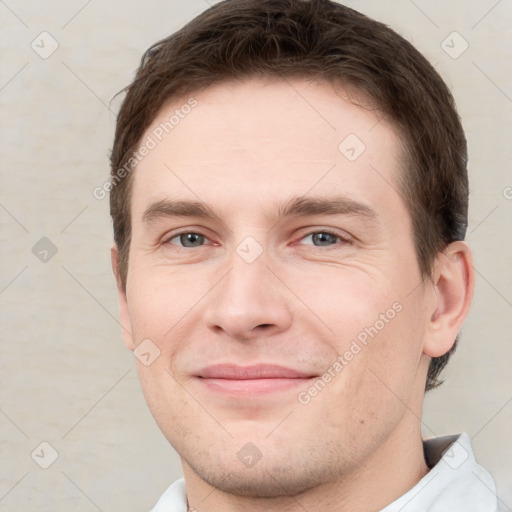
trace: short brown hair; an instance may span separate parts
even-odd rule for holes
[[[131,231],[130,206],[132,177],[129,171],[119,179],[119,169],[126,169],[145,132],[164,104],[219,83],[260,76],[316,79],[346,86],[364,94],[397,129],[402,139],[406,157],[399,179],[400,189],[411,215],[418,261],[423,277],[429,277],[436,257],[450,242],[464,239],[467,226],[468,191],[466,139],[450,91],[436,71],[414,47],[390,28],[351,9],[329,0],[224,0],[205,11],[181,29],[147,50],[132,83],[124,89],[126,95],[119,112],[111,157],[110,209],[113,221],[114,237],[120,255],[118,272],[124,287],[126,282]],[[426,390],[440,385],[438,376],[458,343],[456,339],[452,349],[443,356],[431,359]]]

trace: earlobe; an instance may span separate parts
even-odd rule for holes
[[[474,272],[471,252],[466,242],[458,241],[449,244],[436,260],[433,283],[435,295],[434,304],[428,326],[428,333],[424,346],[424,353],[431,357],[440,357],[450,350],[469,311],[474,289]]]
[[[127,299],[126,289],[122,282],[119,269],[119,252],[117,246],[114,244],[111,249],[111,259],[112,269],[116,280],[118,296],[119,312],[119,316],[124,344],[132,351],[136,348],[135,347],[132,334],[132,328]]]

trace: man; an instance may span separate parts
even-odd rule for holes
[[[463,241],[467,224],[466,140],[449,91],[433,68],[411,45],[386,26],[328,0],[227,0],[213,6],[175,34],[153,46],[144,57],[119,113],[112,155],[111,211],[114,224],[113,268],[117,279],[124,342],[136,354],[142,389],[155,420],[182,460],[184,478],[166,490],[153,511],[264,511],[496,511],[495,487],[490,475],[475,462],[467,434],[423,441],[420,428],[424,391],[439,385],[439,374],[449,358],[470,305],[474,283],[470,249]]]

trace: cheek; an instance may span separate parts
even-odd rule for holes
[[[397,315],[392,306],[398,302],[398,294],[393,291],[388,282],[375,276],[355,268],[330,267],[325,266],[301,272],[300,276],[291,276],[287,279],[294,284],[294,293],[302,300],[302,305],[298,304],[303,310],[305,305],[317,319],[319,328],[327,328],[331,331],[332,341],[339,350],[344,350],[351,341],[357,338],[363,343],[370,337],[384,330]],[[296,318],[300,323],[300,315]],[[385,323],[381,318],[383,314]]]
[[[371,406],[380,409],[380,405],[403,400],[407,401],[415,380],[422,351],[425,324],[421,307],[421,297],[417,294],[411,294],[407,284],[408,278],[405,274],[391,281],[385,278],[380,279],[349,270],[332,269],[322,281],[329,284],[321,287],[318,280],[304,274],[297,286],[297,293],[321,321],[317,321],[318,332],[325,331],[326,325],[332,332],[321,339],[330,346],[332,355],[331,374],[336,375],[334,385],[329,387],[337,393],[343,394],[347,403],[368,401]]]
[[[366,335],[355,339],[361,349],[347,368],[347,392],[358,406],[359,411],[365,411],[361,418],[353,417],[354,421],[362,420],[369,426],[380,428],[387,424],[392,425],[410,408],[415,411],[414,398],[417,386],[418,370],[422,353],[423,330],[416,309],[412,303],[405,302],[395,303],[395,308],[390,309],[369,327],[367,325],[362,332]],[[365,343],[358,343],[364,337]]]
[[[176,448],[175,444],[176,440],[192,434],[191,425],[197,424],[202,420],[201,411],[197,412],[196,404],[188,399],[188,395],[183,393],[182,389],[171,375],[164,361],[165,357],[158,357],[152,365],[147,367],[137,362],[139,378],[144,397],[153,417],[164,435],[172,445]],[[187,411],[187,419],[183,419],[183,411]]]
[[[322,393],[322,397],[312,406],[318,409],[314,412],[321,416],[334,432],[348,427],[347,435],[354,446],[368,447],[380,442],[384,436],[396,426],[409,409],[416,410],[412,402],[419,362],[421,355],[421,334],[409,315],[412,312],[405,307],[381,329],[382,325],[378,322],[374,331],[375,321],[360,330],[365,336],[349,337],[350,341],[339,340],[337,351],[341,356],[342,369]]]
[[[128,304],[134,332],[137,340],[148,338],[159,340],[164,340],[173,336],[173,332],[185,321],[188,314],[197,306],[201,299],[208,292],[208,279],[202,279],[195,274],[174,271],[170,269],[162,269],[157,266],[149,270],[140,271],[134,264],[131,277],[127,287]],[[162,351],[165,347],[160,347]]]

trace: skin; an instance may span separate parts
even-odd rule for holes
[[[376,111],[351,103],[344,91],[322,83],[252,79],[242,83],[217,85],[194,95],[199,105],[139,163],[133,177],[132,234],[126,290],[117,274],[117,249],[112,249],[113,268],[117,276],[124,341],[131,351],[148,338],[161,352],[149,366],[138,362],[140,381],[148,404],[161,430],[180,455],[186,482],[189,505],[200,511],[327,510],[378,511],[415,485],[429,471],[423,458],[420,422],[429,359],[449,351],[468,311],[473,289],[471,254],[464,242],[451,243],[435,262],[432,279],[422,278],[415,253],[410,216],[396,186],[402,151],[398,134]],[[211,389],[198,375],[205,366],[229,363],[244,366],[260,363],[277,364],[311,375],[288,388],[255,392]],[[364,329],[372,325],[393,306],[402,308],[329,382],[304,405],[298,399],[335,363]],[[366,211],[281,216],[279,208],[296,197],[324,200],[336,197],[363,205]],[[209,205],[217,213],[212,217],[169,215],[169,208],[162,210],[162,201],[194,201]],[[367,148],[355,161],[349,161],[337,147],[350,134],[356,134]],[[163,107],[144,138],[185,102],[186,98]],[[245,239],[252,236],[263,251],[251,264],[242,257],[238,245],[254,256],[257,245]],[[250,468],[237,456],[244,445],[247,454],[262,457]],[[192,247],[183,247],[182,232],[203,235],[194,237]]]

